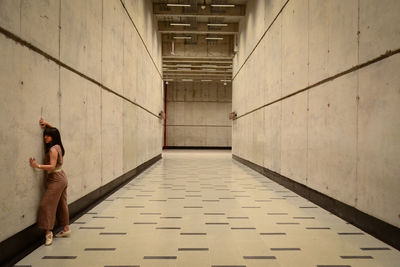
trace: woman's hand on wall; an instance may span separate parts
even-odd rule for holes
[[[37,163],[36,159],[31,157],[30,158],[29,160],[31,167],[36,168],[40,167],[39,166]]]

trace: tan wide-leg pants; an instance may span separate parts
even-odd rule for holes
[[[44,195],[39,206],[38,227],[42,229],[49,230],[53,229],[55,222],[56,216],[58,219],[58,221],[61,226],[69,225],[69,214],[67,202],[67,179],[64,171],[61,171],[48,174],[47,181],[47,187]]]

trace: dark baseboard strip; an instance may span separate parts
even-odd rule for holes
[[[161,153],[141,165],[108,183],[70,204],[69,203],[70,223],[72,223],[88,211],[97,205],[109,196],[136,177],[146,169],[162,158]],[[44,239],[43,231],[37,228],[37,224],[35,224],[28,227],[0,243],[0,266],[12,266],[41,245],[42,245]],[[58,232],[56,227],[54,232]]]
[[[400,250],[400,229],[375,217],[367,214],[353,207],[328,196],[306,186],[282,175],[235,155],[232,155],[233,159],[238,161],[290,190],[307,199],[319,206],[354,225],[362,230],[399,250]]]
[[[228,150],[230,150],[232,149],[232,147],[225,147],[207,146],[167,146],[163,148],[166,149],[200,149],[198,150],[204,149],[206,150],[209,149]]]

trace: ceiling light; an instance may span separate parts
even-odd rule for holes
[[[225,27],[229,25],[225,23],[209,23],[206,25],[210,26],[223,27]]]
[[[164,79],[164,81],[173,81],[175,79]]]
[[[221,37],[207,37],[204,39],[209,40],[222,40],[225,38]]]
[[[182,81],[193,81],[193,79],[182,79]]]
[[[175,4],[169,3],[171,4],[167,4],[167,6],[174,7],[189,7],[192,5],[188,4]]]
[[[187,23],[170,23],[170,26],[191,26],[191,24]]]
[[[235,7],[235,5],[233,4],[211,4],[212,7]]]
[[[230,82],[230,80],[221,80],[221,82]]]
[[[200,80],[203,82],[212,82],[212,80]]]
[[[177,39],[181,39],[188,40],[193,38],[190,36],[176,36],[172,38]]]
[[[188,71],[192,70],[190,69],[192,68],[177,68],[177,70]]]
[[[184,65],[186,64],[177,64],[176,67],[190,67],[193,65],[188,64]]]

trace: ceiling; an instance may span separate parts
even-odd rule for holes
[[[164,81],[214,81],[226,83],[231,81],[232,75],[232,59],[237,47],[236,43],[240,19],[245,16],[246,0],[153,0],[153,13],[158,22],[158,30],[162,36],[163,74]]]

